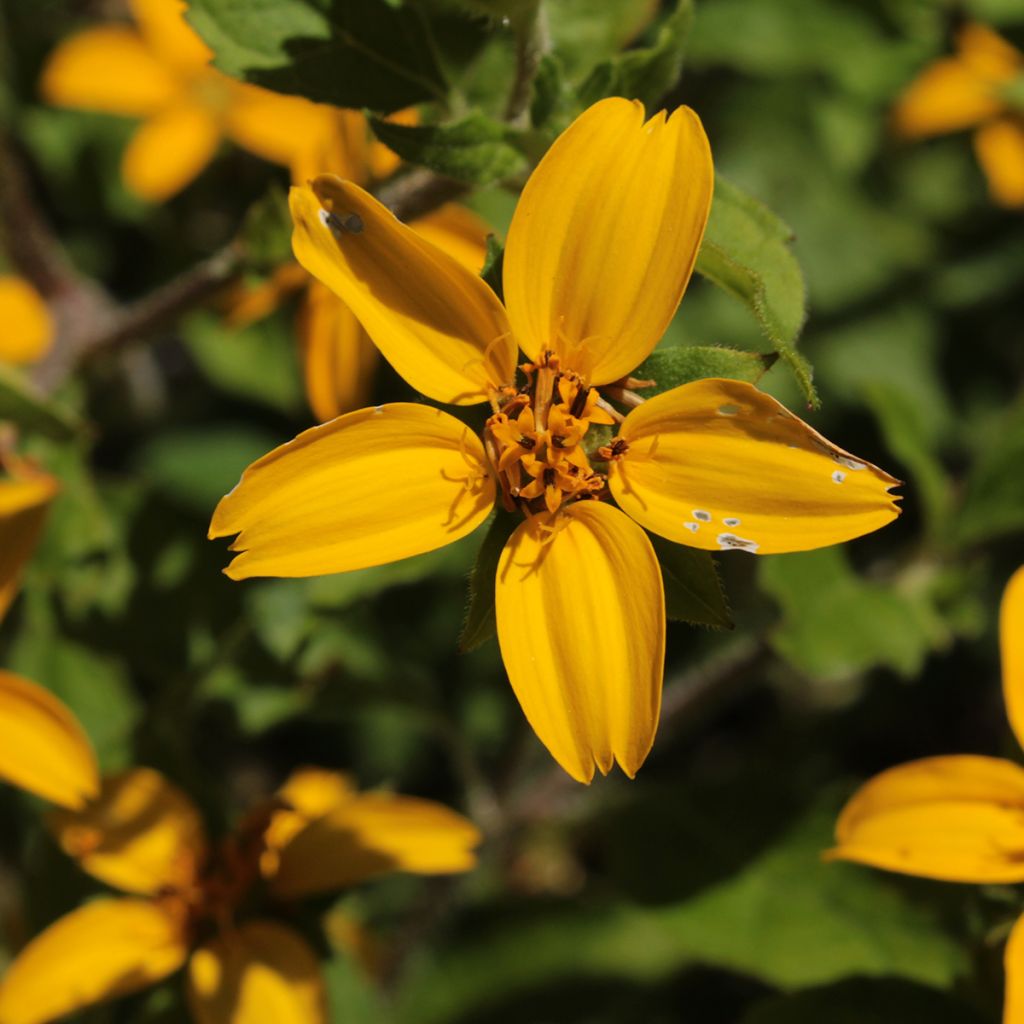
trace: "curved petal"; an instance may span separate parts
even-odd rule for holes
[[[653,548],[644,532],[614,507],[600,502],[580,501],[550,517],[537,517],[518,526],[502,552],[496,579],[496,617],[501,653],[514,691],[535,732],[561,766],[576,780],[590,783],[596,766],[605,775],[616,761],[631,778],[644,761],[654,740],[660,708],[664,660],[665,618],[662,576]]]
[[[23,568],[29,560],[41,535],[49,507],[59,491],[59,485],[56,479],[43,472],[0,480],[0,620],[2,620],[17,593]]]
[[[332,291],[318,281],[313,279],[308,288],[299,312],[297,330],[302,355],[307,398],[315,416],[321,423],[365,405],[370,395],[373,377],[379,361],[379,353],[353,313]]]
[[[1003,1024],[1015,1024],[1024,1019],[1024,916],[1017,920],[1011,931],[1004,953],[1005,989],[1003,1017]]]
[[[995,83],[1006,84],[1013,80],[1024,68],[1024,55],[1005,39],[990,28],[979,23],[967,23],[958,31],[956,39],[958,55],[977,75]]]
[[[504,295],[515,338],[533,361],[547,348],[555,350],[565,366],[599,385],[625,376],[653,350],[675,313],[693,269],[709,213],[713,184],[713,165],[708,141],[696,113],[680,106],[666,121],[664,110],[645,122],[642,103],[612,97],[590,107],[555,141],[526,184],[512,220],[504,257]]]
[[[517,353],[501,303],[483,280],[395,218],[385,207],[356,185],[322,174],[311,185],[291,188],[290,205],[295,228],[292,238],[293,252],[300,263],[346,302],[388,361],[416,389],[435,400],[457,404],[483,402],[497,388],[512,381]]]
[[[1024,206],[1024,128],[1019,118],[1002,117],[980,127],[975,133],[973,142],[976,155],[987,180],[990,193],[994,201],[1003,206],[1013,208]]]
[[[436,210],[412,222],[410,226],[421,236],[452,256],[475,274],[479,274],[486,262],[487,240],[490,230],[485,222],[465,206],[452,202],[443,205]]]
[[[496,492],[481,442],[464,424],[440,410],[414,404],[396,403],[353,412],[311,429],[250,465],[233,491],[217,505],[209,532],[210,538],[239,534],[231,548],[241,552],[225,571],[233,580],[256,576],[306,576],[342,572],[390,562],[444,546],[470,533],[487,518]]]
[[[851,860],[889,870],[943,880],[982,883],[1024,881],[1024,768],[1009,761],[972,755],[927,758],[887,770],[863,785],[843,809],[836,825],[836,846],[828,853],[829,858]]]
[[[123,26],[107,25],[85,30],[62,42],[50,55],[43,70],[40,82],[41,94],[48,103],[73,108],[138,117],[151,116],[174,102],[181,92],[182,84],[179,78],[162,63],[134,30]]]
[[[191,182],[212,159],[220,139],[220,129],[212,115],[203,105],[183,103],[168,108],[145,122],[134,135],[123,155],[121,170],[125,185],[143,200],[159,202],[171,197]]]
[[[164,904],[140,899],[97,899],[60,918],[32,940],[13,961],[0,983],[0,1019],[6,1024],[44,1024],[73,1011],[137,991],[159,981],[182,966],[188,951],[182,915]]]
[[[234,142],[266,160],[289,167],[313,140],[322,138],[332,130],[336,112],[334,108],[298,97],[277,93],[252,85],[232,82],[225,117],[225,132]]]
[[[292,899],[347,887],[379,874],[396,871],[430,875],[456,873],[471,869],[476,864],[475,848],[482,839],[476,826],[447,807],[432,801],[385,793],[360,794],[313,820],[283,844],[270,879],[272,890],[280,898]]]
[[[356,797],[357,790],[348,776],[327,769],[301,768],[292,773],[276,794],[287,806],[274,811],[262,837],[266,850],[261,862],[261,870],[266,878],[277,872],[280,861],[278,853],[300,831],[309,823],[346,804]]]
[[[99,791],[100,782],[97,762],[89,739],[71,711],[48,690],[18,675],[0,669],[0,778],[60,806],[75,809],[82,807]]]
[[[644,527],[673,541],[708,550],[738,549],[763,554],[813,549],[845,541],[880,528],[895,519],[900,512],[888,490],[899,482],[883,471],[840,450],[776,401],[745,382],[706,378],[655,396],[628,414],[619,434],[630,450],[609,468],[609,483],[618,505]]]
[[[326,991],[316,955],[307,943],[292,929],[274,922],[253,920],[222,934],[196,951],[189,962],[187,996],[192,1019],[199,1024],[264,1024],[271,1021],[275,1024],[328,1024]]]
[[[912,139],[949,133],[972,127],[1000,113],[1004,106],[997,87],[975,73],[969,65],[958,57],[938,59],[913,80],[897,101],[892,114],[893,130],[902,137]]]
[[[0,361],[15,364],[26,364],[35,362],[45,354],[51,345],[54,331],[53,322],[45,302],[36,290],[25,279],[12,275],[0,275],[0,355]]]
[[[187,10],[186,0],[128,0],[131,12],[148,46],[167,64],[182,71],[195,73],[209,63],[213,56],[212,52],[186,21],[184,16]]]
[[[1009,722],[1020,745],[1024,749],[1024,565],[1013,574],[1004,591],[1000,607],[999,626],[1002,669],[1003,694]]]
[[[154,895],[169,889],[186,892],[195,884],[206,853],[205,831],[199,813],[190,799],[159,772],[148,768],[135,768],[118,775],[104,778],[100,795],[81,811],[58,812],[51,816],[51,827],[65,852],[76,859],[85,871],[112,886],[125,891],[145,895]]]

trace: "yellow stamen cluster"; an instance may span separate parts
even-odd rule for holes
[[[596,389],[589,387],[577,374],[559,369],[557,357],[546,352],[539,362],[522,366],[528,382],[520,391],[510,394],[487,421],[484,440],[498,475],[506,508],[511,512],[517,508],[528,514],[546,509],[554,514],[564,502],[584,498],[600,498],[606,490],[606,476],[592,469],[584,441],[591,424],[613,424],[615,420],[602,401]]]

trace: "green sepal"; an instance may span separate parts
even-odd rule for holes
[[[498,505],[491,523],[482,543],[469,578],[469,602],[465,620],[459,641],[460,651],[467,652],[473,650],[496,634],[495,595],[495,579],[501,554],[510,536],[523,520]]]
[[[757,383],[763,375],[779,358],[776,353],[756,353],[715,346],[678,346],[655,351],[630,375],[636,379],[656,381],[652,387],[640,389],[638,393],[647,398],[687,383],[708,378],[726,378]]]
[[[671,542],[655,535],[648,534],[661,566],[665,592],[666,617],[671,620],[719,629],[732,630],[734,626],[727,599],[712,555],[708,552]]]

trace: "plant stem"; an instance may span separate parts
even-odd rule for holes
[[[524,128],[528,119],[533,82],[542,58],[551,48],[544,3],[540,0],[530,16],[524,17],[516,29],[516,63],[515,76],[505,110],[505,120],[511,124]]]

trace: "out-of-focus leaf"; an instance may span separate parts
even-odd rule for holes
[[[464,652],[471,651],[496,634],[495,599],[495,578],[501,554],[506,542],[522,520],[499,506],[481,545],[472,571],[469,578],[469,602],[464,625],[459,641],[459,648]]]
[[[249,208],[237,239],[242,246],[246,265],[251,268],[269,272],[292,260],[291,242],[292,222],[289,212],[285,191],[276,183],[270,187],[265,195]]]
[[[999,419],[998,429],[992,431],[987,442],[978,453],[968,479],[962,507],[957,520],[957,534],[961,543],[976,543],[1024,528],[1024,410],[1024,402],[1019,402]]]
[[[74,411],[37,392],[23,374],[9,366],[0,364],[0,421],[7,420],[16,424],[25,431],[37,432],[55,440],[66,440],[82,430],[84,424]]]
[[[215,66],[229,75],[278,91],[297,94],[316,101],[354,108],[366,107],[386,113],[423,101],[443,99],[447,89],[431,47],[424,44],[429,32],[427,23],[416,10],[376,0],[191,0],[187,18],[215,53]]]
[[[885,666],[908,677],[920,670],[928,651],[950,639],[924,594],[904,594],[891,586],[865,580],[852,570],[842,547],[836,546],[815,551],[764,557],[759,564],[761,586],[781,605],[782,621],[770,637],[774,648],[809,677],[824,682],[840,682],[876,666]]]
[[[474,112],[458,122],[442,125],[403,125],[371,117],[371,127],[378,138],[404,160],[427,167],[436,172],[468,184],[485,185],[517,173],[524,165],[524,157],[509,141],[509,128],[479,112]]]
[[[200,310],[189,316],[182,325],[182,332],[192,356],[208,379],[227,393],[256,401],[287,414],[303,408],[304,397],[297,350],[292,331],[291,310],[285,310],[240,329],[229,328],[221,317],[210,310]]]
[[[545,54],[539,63],[533,83],[533,94],[530,109],[531,124],[536,128],[541,128],[548,124],[565,105],[566,97],[565,73],[556,54]]]
[[[777,359],[775,354],[762,354],[712,346],[674,346],[660,349],[651,354],[631,375],[638,380],[655,380],[653,387],[641,389],[639,393],[647,398],[678,386],[705,378],[727,378],[756,383]]]
[[[257,683],[232,666],[220,666],[205,679],[199,691],[201,696],[208,700],[219,700],[228,703],[234,712],[239,728],[246,736],[255,737],[306,710],[309,705],[309,695],[296,686]]]
[[[857,978],[790,995],[770,997],[743,1016],[740,1024],[834,1024],[962,1024],[983,1024],[987,1019],[952,996],[928,987],[894,979],[875,979]]]
[[[650,538],[661,566],[665,590],[666,614],[669,619],[720,629],[732,629],[734,624],[730,615],[727,600],[711,553],[670,542],[651,534]]]
[[[246,426],[211,425],[201,429],[182,429],[165,431],[143,446],[137,460],[138,472],[142,477],[187,508],[205,516],[210,515],[218,500],[237,483],[243,470],[251,463],[275,447],[275,438],[267,432]]]
[[[818,405],[809,362],[796,351],[796,343],[807,315],[803,275],[789,244],[793,237],[792,231],[769,208],[718,176],[709,221],[696,266],[698,272],[746,304],[750,308],[775,351],[793,371],[808,403]]]
[[[598,61],[615,53],[641,33],[658,12],[658,0],[605,0],[597,6],[590,0],[559,0],[545,7],[555,48],[569,75],[575,76]]]
[[[480,275],[487,283],[499,298],[503,300],[503,265],[504,247],[494,235],[488,235],[485,262]]]
[[[579,94],[583,103],[588,105],[608,96],[620,95],[641,100],[650,112],[659,99],[676,84],[682,71],[684,53],[694,14],[693,0],[677,0],[675,8],[662,23],[652,46],[645,48],[627,50],[595,66],[580,87]]]
[[[964,951],[941,930],[937,915],[908,901],[889,878],[856,866],[822,863],[820,851],[829,845],[837,806],[830,800],[810,812],[789,834],[735,877],[679,904],[649,908],[626,905],[546,913],[525,924],[505,923],[503,927],[441,954],[426,973],[412,974],[399,999],[400,1019],[418,1024],[439,1024],[443,1021],[481,1019],[509,993],[550,986],[567,977],[610,978],[648,984],[676,975],[684,966],[699,963],[734,970],[785,990],[828,983],[852,975],[901,978],[937,987],[950,986],[966,966]]]

